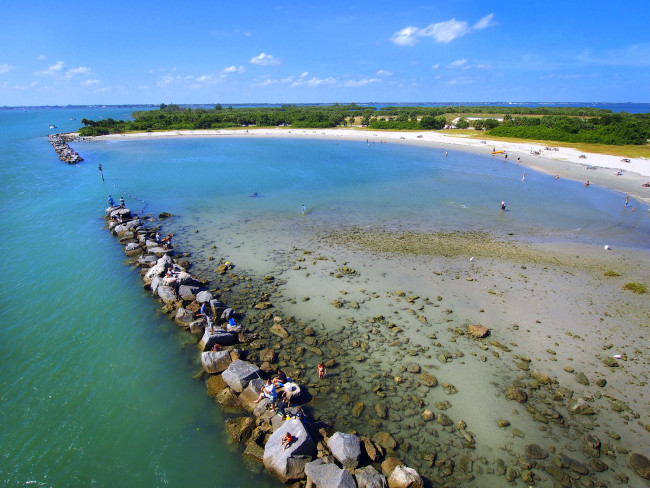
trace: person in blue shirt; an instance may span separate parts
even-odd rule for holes
[[[111,195],[109,195],[108,200],[109,206],[111,207],[115,207],[115,203]]]

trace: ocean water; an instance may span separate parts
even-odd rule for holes
[[[126,109],[40,109],[0,111],[1,248],[5,257],[5,279],[0,289],[0,348],[1,362],[0,479],[7,487],[34,483],[43,486],[279,486],[257,467],[242,463],[239,450],[228,443],[222,427],[225,417],[192,375],[200,369],[199,356],[190,339],[157,311],[157,303],[143,290],[138,274],[122,264],[125,258],[121,248],[104,228],[102,217],[108,193],[116,199],[124,193],[127,205],[137,212],[172,212],[175,216],[164,228],[179,232],[176,244],[195,253],[193,259],[208,257],[194,242],[216,245],[216,255],[227,256],[240,252],[249,258],[238,262],[240,269],[258,275],[273,267],[273,248],[287,247],[309,235],[343,226],[374,226],[410,230],[486,230],[532,240],[543,239],[599,243],[606,236],[610,245],[648,248],[650,230],[646,212],[622,212],[623,195],[593,186],[586,191],[580,182],[557,180],[502,160],[467,153],[411,146],[328,140],[260,139],[243,135],[227,138],[88,142],[72,144],[87,161],[73,167],[59,161],[47,141],[48,123],[58,124],[56,131],[75,130],[83,118],[126,118]],[[102,182],[96,165],[102,164],[107,181]],[[499,212],[500,200],[505,199],[509,212]],[[301,216],[300,205],[307,205],[307,216]]]
[[[229,444],[222,425],[226,417],[205,392],[205,385],[191,378],[201,367],[196,349],[174,325],[156,311],[156,303],[143,291],[139,275],[123,265],[123,250],[104,228],[102,216],[107,194],[95,167],[69,166],[59,161],[45,138],[50,121],[63,129],[76,127],[83,116],[120,116],[112,110],[88,114],[69,110],[41,111],[0,111],[0,170],[2,215],[0,219],[1,245],[7,279],[0,285],[0,408],[0,486],[108,486],[272,487],[281,485],[256,466],[242,463],[239,449]]]

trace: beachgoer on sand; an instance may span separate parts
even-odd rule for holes
[[[305,215],[306,213],[306,208],[304,204],[302,204],[301,211],[302,209],[302,214]]]
[[[502,200],[501,205],[501,210],[504,211],[506,210],[506,205],[505,200]]]

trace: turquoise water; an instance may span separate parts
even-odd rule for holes
[[[307,205],[309,222],[319,230],[352,224],[423,230],[466,229],[513,233],[524,238],[599,242],[606,236],[609,244],[648,248],[650,230],[645,212],[621,212],[622,194],[594,187],[585,190],[581,183],[561,180],[483,156],[451,151],[446,159],[442,151],[414,146],[327,141],[260,139],[250,137],[73,143],[86,161],[75,167],[60,162],[47,142],[48,123],[58,124],[57,132],[77,129],[82,118],[125,117],[124,109],[0,111],[1,247],[5,258],[3,283],[0,287],[0,359],[1,363],[0,482],[8,487],[33,483],[45,486],[279,486],[256,467],[241,463],[239,450],[228,444],[222,427],[225,417],[192,375],[200,369],[198,353],[185,334],[157,312],[157,304],[142,288],[139,275],[121,264],[125,259],[121,248],[103,227],[102,215],[109,192],[117,199],[121,189],[145,201],[148,212],[169,211],[179,216],[175,225],[222,226],[231,234],[251,220],[259,229],[258,240],[275,231],[288,237],[301,230],[300,204]],[[127,196],[127,205],[139,212],[144,204]],[[102,183],[96,168],[101,163],[108,181]],[[505,199],[510,212],[499,212],[500,200]]]
[[[43,136],[53,118],[83,117],[67,110],[44,114],[0,111],[0,167],[2,216],[0,223],[6,278],[0,287],[0,357],[2,376],[0,383],[0,485],[5,486],[119,486],[268,487],[280,485],[256,467],[242,464],[239,451],[228,443],[222,427],[225,416],[205,392],[205,386],[191,378],[201,368],[195,347],[186,345],[187,337],[157,311],[154,300],[143,292],[139,275],[121,264],[125,257],[119,245],[103,228],[102,214],[107,193],[96,173],[85,166],[73,167],[60,162]],[[56,120],[59,129],[66,124]]]

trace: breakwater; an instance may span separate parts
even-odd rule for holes
[[[48,137],[50,143],[58,155],[60,160],[69,164],[76,164],[84,160],[75,150],[70,147],[68,143],[76,139],[78,136],[62,134],[50,134]]]
[[[370,438],[335,431],[334,421],[325,420],[313,421],[313,411],[309,405],[312,399],[308,386],[301,381],[305,366],[290,359],[290,349],[299,357],[303,352],[285,326],[296,322],[291,318],[284,319],[270,312],[269,292],[257,290],[251,295],[255,302],[249,307],[259,315],[237,312],[217,298],[221,290],[227,291],[239,281],[250,281],[232,273],[233,265],[227,262],[218,265],[215,271],[222,277],[232,275],[218,288],[209,288],[210,281],[187,272],[191,265],[185,254],[177,255],[169,239],[160,239],[159,228],[149,226],[157,220],[150,217],[133,215],[129,209],[119,206],[106,209],[109,230],[124,246],[125,253],[140,270],[145,288],[150,289],[162,302],[162,311],[177,325],[196,337],[203,370],[197,377],[205,381],[208,392],[227,412],[234,414],[226,423],[227,430],[234,441],[245,445],[244,457],[263,463],[269,472],[285,483],[306,480],[318,486],[373,486],[411,487],[425,486],[417,471],[404,465],[395,455],[396,441],[389,432],[378,432]],[[295,367],[286,371],[292,378],[278,388],[277,397],[285,399],[276,403],[274,398],[261,397],[260,393],[271,373],[290,364]],[[314,331],[308,327],[302,332],[313,341]],[[280,340],[280,344],[270,345],[270,337]],[[264,281],[271,285],[275,278],[268,275]],[[330,360],[327,367],[336,368],[336,360]],[[240,325],[244,318],[248,326]]]

